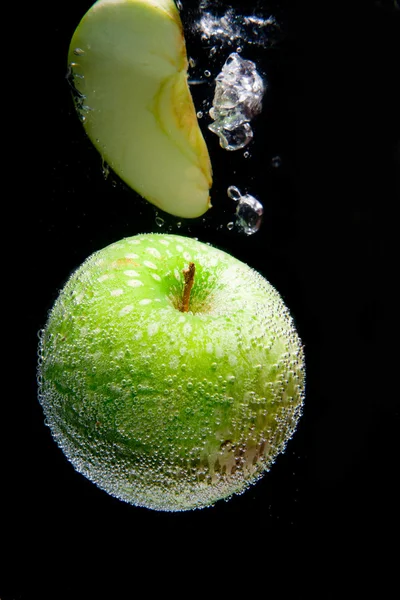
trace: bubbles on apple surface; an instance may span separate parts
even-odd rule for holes
[[[259,274],[220,251],[191,239],[163,234],[146,234],[113,244],[92,256],[73,274],[53,307],[39,344],[40,399],[53,436],[76,469],[109,493],[127,502],[159,510],[185,510],[207,506],[255,483],[271,465],[293,432],[301,411],[304,382],[302,348],[287,310],[278,294]],[[141,278],[149,277],[148,287],[154,287],[150,271],[144,264],[150,250],[160,256],[160,274],[165,285],[180,291],[172,269],[176,262],[175,246],[182,247],[180,269],[185,265],[184,253],[197,258],[199,273],[192,312],[185,315],[176,310],[168,295],[158,309],[141,307],[140,300],[149,295],[149,289],[129,288],[133,310],[120,317],[123,298],[106,293],[126,281],[125,272],[133,244]],[[213,282],[214,304],[195,303]],[[189,324],[192,328],[190,339],[185,337],[185,353],[181,355],[182,329]],[[216,287],[215,268],[224,284]],[[146,332],[157,322],[155,337]],[[243,313],[243,293],[246,299],[246,309]],[[176,356],[174,363],[164,358]]]

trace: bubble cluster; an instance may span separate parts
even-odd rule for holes
[[[230,8],[222,15],[212,13],[216,3],[211,1],[207,2],[200,2],[201,15],[195,27],[200,33],[203,41],[209,41],[217,42],[222,46],[226,45],[230,46],[235,43],[244,41],[248,44],[258,46],[264,48],[274,41],[279,25],[273,15],[269,14],[260,14],[243,15]]]
[[[212,107],[208,113],[215,122],[209,125],[209,129],[219,137],[221,147],[227,150],[238,150],[249,144],[253,137],[253,132],[249,122],[261,112],[262,100],[265,90],[263,81],[256,69],[256,65],[251,61],[242,59],[237,53],[232,53],[228,58],[216,80],[216,87]]]
[[[258,273],[221,251],[191,239],[167,234],[148,234],[125,239],[94,254],[72,275],[56,301],[44,330],[40,331],[38,369],[39,398],[53,436],[75,468],[108,493],[131,504],[166,511],[180,511],[212,505],[218,500],[242,492],[268,470],[293,433],[301,413],[304,393],[304,364],[303,349],[288,311],[276,290]],[[176,308],[184,285],[183,269],[187,266],[187,256],[196,263],[196,273],[189,313],[182,313]],[[131,287],[130,281],[140,281],[143,285]]]

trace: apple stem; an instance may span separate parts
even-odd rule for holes
[[[194,281],[195,269],[195,265],[192,261],[187,268],[183,269],[184,281],[185,282],[184,286],[182,303],[181,308],[181,312],[188,312],[189,310],[190,293],[193,286]]]

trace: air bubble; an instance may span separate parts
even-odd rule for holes
[[[229,222],[227,225],[228,230],[231,230],[229,231],[233,230],[234,226],[234,223],[233,222]]]
[[[239,229],[243,231],[247,235],[251,235],[257,232],[261,226],[263,213],[264,211],[263,206],[256,198],[249,194],[246,194],[240,198],[236,210],[237,222]]]
[[[164,226],[165,222],[163,218],[157,216],[155,219],[156,225],[161,228],[162,227]]]
[[[250,123],[253,117],[261,112],[262,100],[265,90],[263,81],[256,69],[256,65],[251,61],[242,59],[237,53],[232,53],[228,58],[216,79],[216,87],[212,107],[209,113],[214,122],[208,128],[220,138],[220,144],[224,149],[232,151],[245,147],[253,138],[253,133]]]
[[[85,52],[82,48],[78,47],[73,50],[73,53],[78,56],[82,56],[86,53]]]
[[[205,70],[204,73],[204,74],[207,78],[211,77],[211,72],[209,70]]]
[[[277,168],[278,168],[281,166],[282,162],[282,160],[280,156],[276,156],[272,158],[271,163],[272,167]]]
[[[242,196],[240,190],[235,186],[230,186],[227,191],[227,195],[233,200],[236,202],[240,200]]]
[[[197,114],[197,118],[200,119],[203,117],[203,113],[202,111],[198,111]]]

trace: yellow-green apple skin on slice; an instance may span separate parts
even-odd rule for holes
[[[75,92],[76,107],[89,137],[104,159],[122,180],[146,199],[170,214],[186,218],[195,218],[205,213],[211,205],[209,191],[212,184],[212,171],[208,150],[199,126],[187,78],[188,61],[184,36],[179,12],[173,0],[99,0],[89,10],[79,24],[71,40],[68,59],[70,76]]]
[[[164,511],[180,511],[205,507],[244,491],[267,471],[294,432],[302,409],[304,390],[304,362],[303,349],[292,318],[281,297],[268,281],[248,266],[222,251],[190,238],[164,234],[143,234],[119,241],[90,256],[70,278],[54,304],[41,337],[39,352],[39,398],[53,436],[75,468],[108,493],[131,504]],[[182,310],[190,264],[194,270],[187,311]]]

